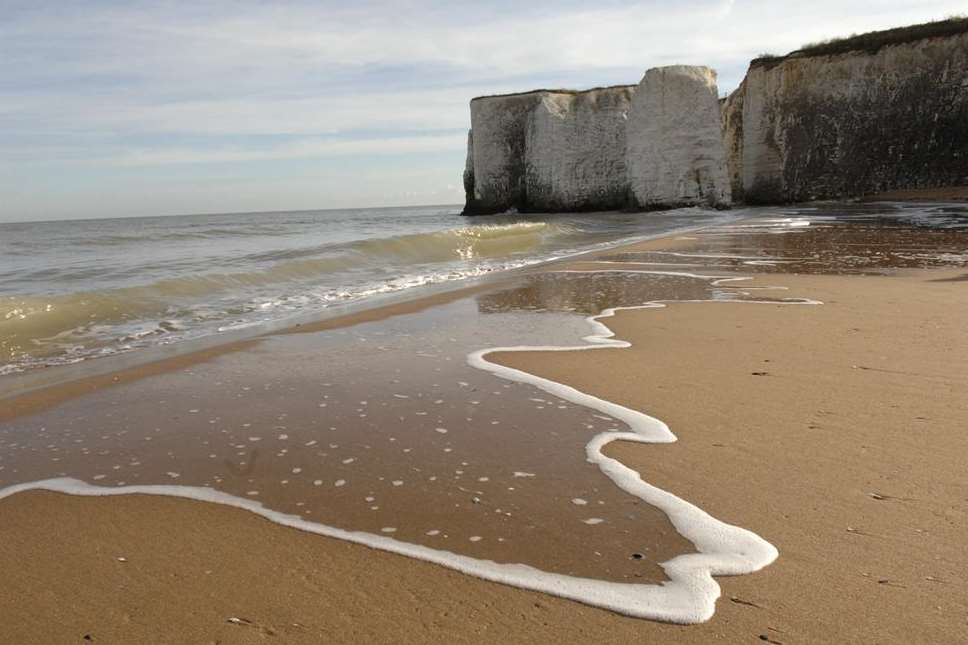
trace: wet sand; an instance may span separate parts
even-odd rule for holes
[[[890,191],[866,198],[865,201],[917,201],[934,202],[951,201],[955,202],[968,201],[968,186],[957,186],[955,187],[946,187]]]
[[[621,312],[607,324],[633,348],[574,353],[522,352],[495,357],[501,362],[667,420],[681,441],[661,446],[614,444],[606,450],[656,484],[728,522],[753,530],[780,548],[780,560],[757,574],[720,580],[725,592],[710,623],[685,628],[646,622],[471,578],[428,564],[286,529],[239,510],[182,500],[137,497],[89,499],[42,492],[22,493],[0,502],[5,532],[0,567],[18,574],[0,597],[14,640],[72,642],[88,633],[104,642],[142,640],[247,642],[274,633],[294,642],[377,640],[529,641],[539,636],[619,642],[656,635],[682,642],[768,638],[780,642],[818,642],[841,636],[856,642],[953,641],[967,633],[962,530],[968,496],[959,476],[966,418],[956,394],[968,385],[968,356],[959,334],[968,315],[958,279],[965,269],[912,269],[880,252],[856,253],[839,267],[804,251],[860,247],[842,230],[783,236],[755,229],[716,232],[623,249],[398,315],[270,338],[243,350],[69,399],[47,410],[8,419],[0,429],[2,484],[67,474],[100,484],[159,483],[210,485],[324,522],[372,532],[394,527],[395,537],[501,561],[523,561],[556,572],[618,580],[662,581],[660,562],[690,549],[660,512],[618,491],[583,459],[583,443],[613,422],[461,364],[468,345],[573,343],[585,329],[580,314],[648,300],[738,298],[745,288],[748,298],[810,297],[826,302],[816,307],[726,302],[674,304],[666,308]],[[897,228],[893,245],[907,255],[957,253],[959,236]],[[770,272],[751,282],[721,284],[671,273],[732,273]],[[148,593],[167,599],[147,607]],[[666,274],[641,274],[648,264]]]

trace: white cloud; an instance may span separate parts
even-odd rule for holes
[[[107,163],[130,166],[151,165],[241,162],[287,159],[305,159],[350,156],[389,156],[445,151],[463,151],[467,138],[465,134],[454,135],[335,140],[310,138],[273,146],[263,149],[254,149],[243,146],[218,148],[208,148],[160,147],[129,151],[121,155],[100,160]]]

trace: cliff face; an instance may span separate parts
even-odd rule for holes
[[[624,207],[659,208],[696,204],[729,205],[729,191],[720,128],[715,73],[707,68],[676,66],[648,71],[640,85],[603,88],[580,92],[543,90],[523,94],[477,98],[471,101],[471,128],[464,178],[467,199],[464,214],[494,213],[514,209],[522,211],[570,211],[619,209]]]
[[[689,66],[670,66],[648,70],[634,96],[627,124],[627,177],[633,206],[644,208],[675,207],[689,205],[725,206],[730,204],[730,188],[727,176],[715,72],[707,67]]]
[[[649,70],[639,85],[599,89],[585,92],[549,91],[474,99],[471,103],[472,126],[465,177],[468,214],[499,212],[514,208],[524,211],[572,211],[629,207],[647,209],[693,205],[728,206],[732,200],[754,203],[777,203],[857,196],[895,190],[968,185],[968,19],[954,19],[862,35],[814,46],[783,56],[754,60],[739,88],[723,101],[718,101],[714,71],[704,67],[674,66]]]
[[[721,102],[721,119],[727,167],[732,199],[739,202],[744,200],[742,166],[743,142],[743,110],[745,91],[745,79],[737,89]]]
[[[525,208],[538,211],[573,211],[622,208],[626,199],[625,174],[625,120],[633,91],[632,87],[618,87],[578,93],[545,93],[531,114],[525,142]]]
[[[540,92],[519,95],[480,98],[471,101],[471,161],[473,197],[465,208],[465,212],[493,213],[507,210],[525,202],[525,141],[530,114],[541,99]]]
[[[578,92],[550,91],[543,90],[524,94],[476,98],[471,103],[471,131],[465,185],[468,195],[465,213],[502,212],[512,208],[535,211],[570,211],[621,207],[625,200],[625,116],[630,102],[632,87],[623,86]]]
[[[888,190],[968,184],[968,32],[952,36],[887,45],[872,51],[852,51],[827,55],[794,55],[777,61],[753,61],[743,85],[727,103],[724,113],[732,174],[742,177],[743,198],[750,203],[773,203],[872,194]],[[737,131],[737,114],[743,114]]]

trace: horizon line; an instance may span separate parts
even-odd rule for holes
[[[446,207],[463,208],[463,204],[433,203],[415,205],[334,207],[322,208],[311,208],[268,210],[236,211],[208,211],[189,213],[174,213],[154,215],[125,215],[109,217],[66,217],[36,220],[0,220],[0,226],[8,224],[36,224],[73,221],[98,221],[120,219],[143,219],[177,217],[268,214],[346,211],[418,208]]]

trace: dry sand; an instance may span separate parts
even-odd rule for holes
[[[578,353],[519,353],[498,357],[502,362],[663,418],[680,438],[674,446],[613,445],[608,452],[642,473],[643,478],[694,503],[719,518],[757,532],[780,549],[780,559],[759,574],[719,580],[724,593],[711,622],[685,627],[635,620],[555,598],[476,580],[440,567],[276,526],[244,511],[190,501],[137,496],[101,500],[30,491],[0,502],[0,568],[7,578],[0,592],[2,643],[486,642],[601,642],[968,643],[968,478],[963,467],[968,450],[968,346],[963,337],[968,314],[963,271],[923,270],[888,277],[771,275],[762,284],[789,286],[789,296],[818,298],[824,307],[725,303],[675,304],[665,309],[622,312],[608,325],[633,348]]]

